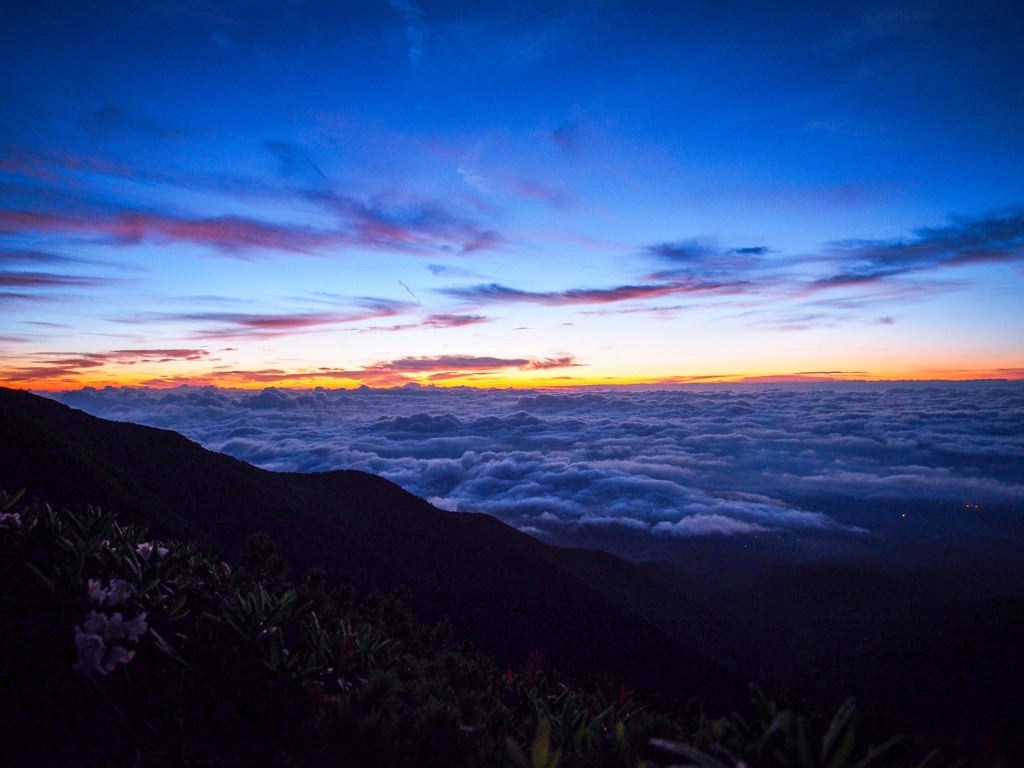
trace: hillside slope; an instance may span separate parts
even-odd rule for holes
[[[248,535],[262,530],[276,540],[298,575],[312,566],[325,569],[334,583],[349,581],[361,589],[408,588],[420,619],[444,620],[503,664],[515,669],[535,650],[567,673],[610,673],[644,690],[700,699],[712,710],[731,708],[744,698],[744,683],[753,678],[772,688],[794,691],[834,705],[849,693],[898,715],[906,727],[983,744],[989,738],[1024,752],[1019,723],[1024,714],[1019,691],[1024,682],[1024,657],[1017,652],[1024,640],[1024,595],[1015,583],[966,588],[977,574],[963,565],[938,573],[901,574],[826,562],[751,561],[740,541],[691,542],[685,558],[662,564],[635,564],[601,551],[552,547],[485,515],[446,512],[381,478],[354,470],[307,474],[270,472],[210,451],[171,431],[103,420],[30,393],[0,388],[0,489],[19,491],[62,505],[97,504],[118,514],[123,521],[146,523],[162,535],[185,537],[228,558],[238,558]]]
[[[126,522],[143,522],[166,534],[185,535],[228,556],[237,555],[246,536],[263,530],[279,543],[285,556],[297,569],[324,568],[332,580],[350,581],[362,589],[406,586],[425,620],[445,619],[503,662],[518,663],[535,649],[569,672],[604,671],[648,689],[720,699],[740,690],[739,683],[716,658],[713,641],[723,630],[707,609],[687,610],[687,598],[677,588],[648,577],[636,566],[606,553],[551,547],[486,515],[443,512],[385,479],[354,470],[307,474],[269,472],[206,449],[172,431],[103,420],[30,393],[0,388],[0,486],[70,506],[87,499],[117,513]],[[659,606],[672,604],[672,622],[658,622]],[[682,615],[690,631],[678,631]]]

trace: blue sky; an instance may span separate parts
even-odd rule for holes
[[[1019,378],[1024,376],[1024,190],[1024,8],[1011,3],[588,3],[237,2],[41,2],[0,10],[0,306],[0,381],[54,390],[85,385],[213,383],[231,386],[400,384],[551,385],[790,378]]]

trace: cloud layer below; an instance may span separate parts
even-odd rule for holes
[[[864,539],[891,529],[900,509],[944,508],[962,516],[981,507],[1020,508],[1024,501],[1024,384],[974,383],[924,385],[858,384],[748,386],[656,391],[534,391],[419,388],[336,390],[291,390],[270,387],[259,392],[201,387],[83,390],[53,394],[56,399],[103,417],[174,429],[210,448],[272,470],[308,472],[350,468],[377,473],[447,509],[488,512],[525,531],[563,541],[584,533],[645,533],[660,539],[717,535],[827,536]]]

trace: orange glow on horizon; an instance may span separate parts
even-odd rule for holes
[[[752,384],[773,384],[860,381],[870,382],[901,381],[1024,380],[1024,368],[996,368],[974,369],[937,367],[897,369],[855,375],[841,372],[795,373],[768,371],[673,375],[594,375],[550,374],[542,377],[535,371],[459,371],[424,373],[405,371],[362,371],[327,374],[320,372],[271,370],[152,374],[135,371],[120,371],[106,375],[93,373],[71,376],[3,376],[0,381],[3,386],[44,391],[66,391],[89,387],[146,387],[168,389],[183,385],[259,390],[270,386],[297,389],[355,389],[363,385],[378,388],[400,387],[410,383],[445,388],[463,387],[505,389],[582,388],[608,387]]]

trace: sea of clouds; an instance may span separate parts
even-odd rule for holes
[[[856,537],[882,524],[863,514],[852,517],[836,511],[876,503],[944,504],[951,510],[987,505],[1024,508],[1024,382],[996,383],[779,385],[663,390],[497,390],[406,386],[398,389],[316,390],[265,389],[259,392],[208,387],[87,389],[48,395],[98,416],[176,430],[205,446],[271,470],[310,472],[347,468],[380,474],[445,509],[487,512],[529,533],[561,539],[592,527],[669,537],[814,532]]]

